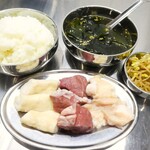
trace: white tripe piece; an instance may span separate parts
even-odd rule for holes
[[[27,112],[31,110],[34,110],[42,112],[42,111],[53,110],[53,104],[50,98],[49,94],[44,94],[46,93],[39,94],[27,95],[21,94],[19,93],[16,97],[14,103],[14,105],[17,111],[23,112]]]
[[[48,79],[50,80],[38,79],[31,79],[23,85],[20,89],[20,93],[26,95],[41,94],[43,93],[51,95],[49,94],[51,94],[55,91],[56,91],[60,83],[59,80],[52,80]]]
[[[33,60],[38,58],[48,51],[54,44],[54,38],[51,32],[47,28],[47,27],[38,20],[35,18],[28,16],[20,16],[12,17],[8,16],[1,19],[0,20],[0,62],[4,64],[19,64]]]
[[[58,131],[57,122],[59,115],[59,113],[55,112],[50,110],[42,112],[31,110],[25,114],[21,119],[21,123],[22,123],[28,126],[32,127],[41,131],[52,133],[57,133]]]

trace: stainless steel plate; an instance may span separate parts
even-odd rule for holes
[[[133,95],[132,94],[125,86],[116,80],[107,76],[103,75],[101,75],[104,80],[106,80],[112,84],[113,84],[116,90],[118,97],[125,101],[126,101],[127,104],[131,109],[135,116],[134,120],[127,125],[121,129],[120,129],[113,127],[106,127],[98,131],[88,134],[76,136],[71,136],[66,134],[66,135],[61,133],[55,134],[50,134],[46,133],[23,126],[20,121],[20,117],[14,106],[14,101],[15,97],[19,90],[22,85],[32,78],[39,79],[59,79],[65,77],[67,77],[79,74],[84,76],[88,79],[92,77],[94,74],[76,70],[72,70],[68,71],[64,70],[57,70],[55,71],[50,71],[36,74],[24,80],[10,88],[4,97],[1,104],[1,115],[2,121],[6,128],[18,142],[22,143],[26,146],[29,146],[44,149],[62,149],[60,150],[67,149],[89,149],[104,148],[109,147],[128,135],[132,130],[136,124],[138,115],[138,110],[136,102]]]

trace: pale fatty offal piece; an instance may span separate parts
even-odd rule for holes
[[[89,103],[91,104],[86,104],[82,106],[86,108],[90,111],[90,112],[92,116],[93,126],[96,130],[97,130],[106,125],[106,121],[104,117],[104,115],[102,111],[102,107],[98,106],[97,106],[93,103]]]
[[[86,89],[86,93],[87,95],[92,97],[94,99],[105,98],[112,97],[116,97],[116,93],[115,89],[112,84],[107,81],[103,79],[98,75],[94,76],[94,77],[90,79],[90,83],[87,85]]]
[[[41,111],[52,110],[53,110],[53,104],[50,98],[49,94],[38,94],[28,95],[20,94],[16,96],[14,103],[16,110],[22,112],[27,112],[31,110]]]
[[[111,106],[108,106],[104,107],[103,111],[106,121],[108,125],[115,126],[119,128],[124,126],[134,119],[134,115],[127,105],[123,104],[119,103],[121,104],[117,103],[119,104],[115,104]]]
[[[22,94],[29,95],[41,93],[45,93],[50,94],[55,91],[56,91],[59,85],[59,80],[46,80],[34,79],[30,79],[28,82],[23,85],[20,89],[20,93]]]
[[[30,111],[24,115],[21,119],[21,123],[28,126],[39,130],[45,132],[51,133],[53,134],[58,132],[57,122],[59,115],[59,113],[52,111],[49,110],[49,111],[40,112],[32,110]]]
[[[99,98],[93,99],[92,103],[93,103],[98,106],[103,106],[112,105],[120,102],[121,100],[117,97],[108,97],[106,98]]]

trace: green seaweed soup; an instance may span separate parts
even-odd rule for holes
[[[132,44],[132,40],[131,35],[128,30],[119,25],[116,26],[116,27],[109,31],[107,27],[105,26],[109,21],[110,23],[111,19],[105,17],[94,15],[89,15],[91,16],[86,16],[79,18],[75,18],[71,21],[66,24],[65,29],[65,33],[67,37],[68,37],[70,41],[80,48],[85,50],[86,51],[97,54],[103,54],[108,55],[121,53],[129,49],[133,46]]]

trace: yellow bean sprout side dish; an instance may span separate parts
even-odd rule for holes
[[[141,89],[147,92],[150,92],[150,53],[139,53],[134,55],[129,58],[126,64],[127,73],[128,75],[136,86],[137,86]]]

